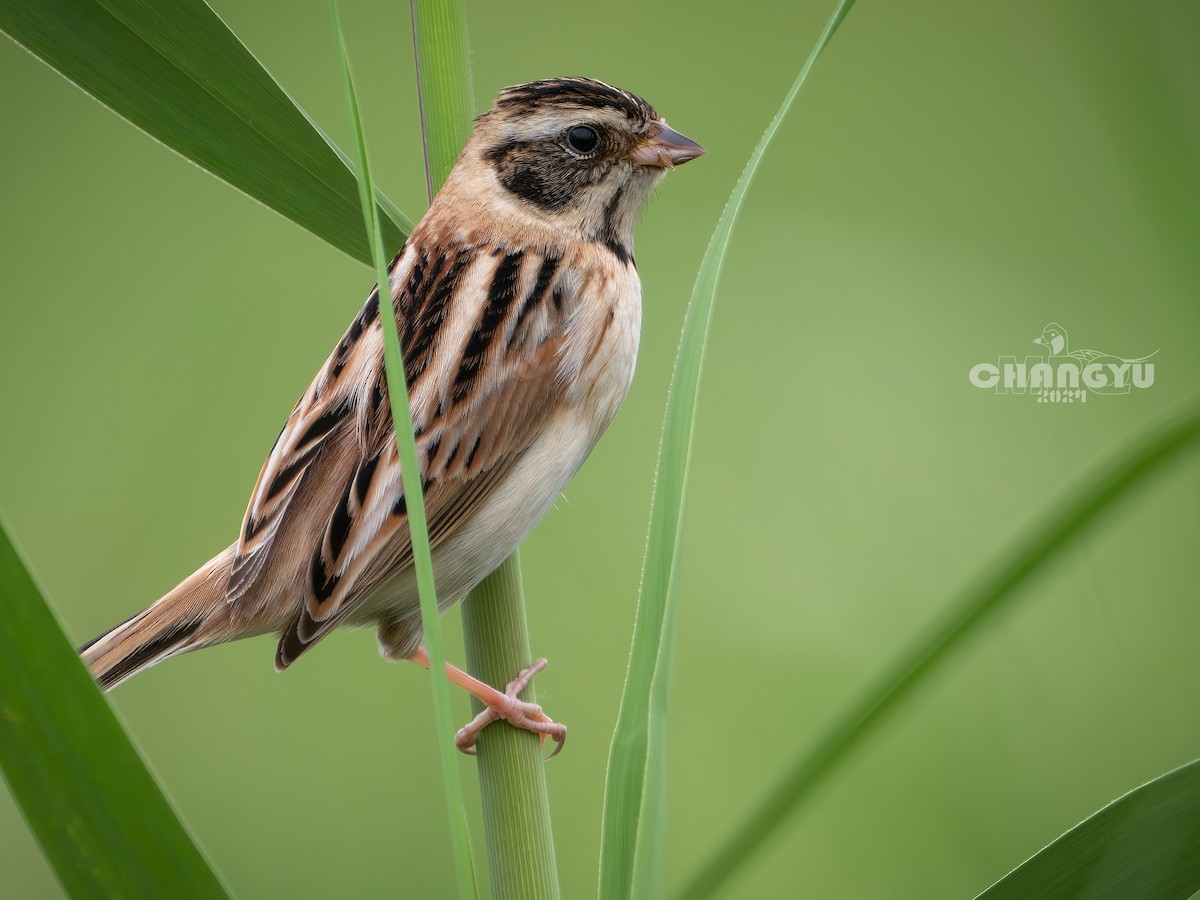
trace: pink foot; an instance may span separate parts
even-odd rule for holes
[[[555,741],[556,746],[547,759],[553,758],[560,752],[565,742],[566,727],[548,718],[539,705],[518,699],[517,695],[527,686],[534,676],[547,665],[547,659],[539,659],[508,684],[504,694],[495,691],[488,697],[479,699],[487,704],[486,708],[456,734],[455,741],[459,750],[470,755],[474,755],[477,735],[488,725],[495,721],[505,720],[515,727],[539,734],[543,744],[548,736]]]

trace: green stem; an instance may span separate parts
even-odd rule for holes
[[[518,898],[533,900],[556,900],[560,896],[541,743],[536,735],[499,723],[486,728],[478,739],[478,765],[490,878],[495,900]],[[466,650],[471,672],[491,684],[501,687],[532,663],[524,606],[519,557],[515,552],[472,593],[462,612]],[[533,684],[521,695],[524,700],[535,701]]]
[[[559,897],[545,776],[538,739],[499,722],[485,729],[478,741],[478,761],[485,832],[494,900],[536,900]],[[469,134],[474,105],[469,74],[469,52],[463,3],[452,0],[410,0],[426,160],[427,186],[431,199],[450,171]],[[514,554],[471,593],[464,604],[463,617],[468,669],[476,676],[501,688],[531,663],[518,556]],[[531,699],[532,687],[525,694]]]
[[[445,0],[410,0],[422,130],[425,149],[427,191],[430,201],[447,177],[470,133],[473,113],[473,93],[471,87],[469,53],[464,4]]]

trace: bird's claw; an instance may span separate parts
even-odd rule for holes
[[[460,751],[469,755],[476,755],[476,737],[488,725],[495,721],[504,720],[517,728],[533,732],[539,735],[542,743],[549,737],[555,741],[556,746],[547,759],[551,759],[560,752],[564,744],[567,730],[565,726],[550,719],[538,704],[518,699],[518,695],[526,688],[533,677],[547,665],[547,659],[539,659],[507,685],[503,698],[505,702],[489,705],[469,723],[457,732],[454,742]]]

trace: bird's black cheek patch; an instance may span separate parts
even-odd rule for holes
[[[559,211],[570,205],[587,179],[586,169],[575,164],[573,160],[562,159],[563,151],[557,145],[525,142],[510,142],[494,148],[488,155],[502,185],[514,194],[546,211]]]
[[[544,209],[551,210],[560,210],[569,203],[570,195],[545,179],[538,171],[531,167],[514,167],[501,174],[501,183],[509,190],[526,200]]]

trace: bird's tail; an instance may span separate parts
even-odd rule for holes
[[[139,671],[172,656],[233,637],[226,628],[213,627],[228,620],[226,593],[233,551],[232,546],[215,557],[150,607],[84,645],[79,652],[102,688],[110,689]]]

